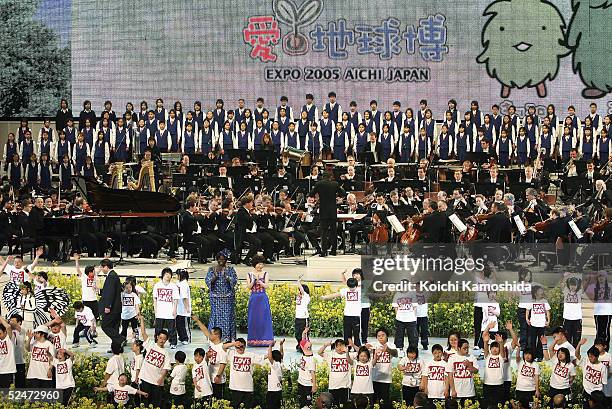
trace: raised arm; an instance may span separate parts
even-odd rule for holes
[[[506,326],[505,326],[509,333],[512,339],[512,350],[513,350],[517,347],[515,346],[519,346],[519,341],[518,337],[516,333],[513,329],[513,325],[511,320],[506,321]]]
[[[142,337],[144,343],[148,341],[149,337],[146,331],[146,325],[145,327],[144,317],[141,315],[138,316],[138,317],[140,325],[140,333]]]
[[[83,272],[80,267],[80,261],[79,263],[80,258],[80,254],[75,252],[73,255],[73,259],[75,260],[75,264],[76,270],[78,277],[81,277],[83,273]]]
[[[582,338],[578,344],[575,351],[576,360],[579,361],[581,360],[581,355],[580,351],[583,344],[584,345],[587,341],[587,339],[586,338]]]
[[[318,355],[322,357],[324,356],[325,350],[327,347],[331,347],[332,343],[331,341],[328,341],[322,345],[319,349],[318,351]]]
[[[336,293],[334,293],[326,295],[321,296],[321,300],[330,300],[336,298],[340,298],[341,296],[342,295],[338,292]]]
[[[544,334],[540,337],[540,341],[542,346],[544,357],[545,360],[550,360],[554,353],[554,347],[556,343],[556,339],[548,348],[548,343],[547,338]]]
[[[300,275],[297,282],[298,290],[302,296],[305,293],[304,290],[302,283],[302,279],[303,275]]]
[[[44,251],[43,247],[38,247],[36,251],[34,260],[33,261],[30,265],[30,274],[32,274],[32,272],[37,265],[40,257],[42,255]]]
[[[198,316],[194,315],[192,315],[192,319],[193,319],[200,329],[209,340],[211,338],[211,334],[209,330],[201,321]]]

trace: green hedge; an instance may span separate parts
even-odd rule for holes
[[[311,292],[310,313],[311,334],[315,337],[333,338],[342,336],[342,327],[343,306],[340,300],[322,301],[321,296],[338,290],[328,285],[316,286],[310,285]],[[429,325],[431,337],[446,337],[451,328],[457,330],[466,337],[473,333],[473,305],[466,303],[429,303]],[[295,285],[285,284],[273,284],[266,290],[270,300],[274,331],[277,336],[294,336],[294,317],[297,289]],[[388,296],[372,301],[370,326],[370,336],[380,326],[392,331],[394,327],[394,311],[391,305],[391,298]],[[210,305],[208,301],[208,290],[203,280],[192,280],[190,284],[191,288],[193,312],[201,318],[203,322],[208,322],[210,314]],[[50,283],[55,286],[65,288],[68,292],[72,300],[81,300],[80,280],[75,276],[63,275],[52,271],[50,275]],[[236,294],[236,317],[238,332],[247,333],[247,310],[249,293],[243,284]],[[141,300],[141,311],[149,327],[153,325],[154,317],[152,302],[152,288],[157,279],[153,279],[139,281],[146,291]],[[512,320],[516,328],[520,328],[516,315],[517,297],[508,297],[502,294],[499,298],[501,310],[500,321]],[[562,323],[562,293],[559,287],[548,291],[548,300],[551,306],[552,327]],[[74,323],[74,311],[70,308],[65,317],[67,323]]]

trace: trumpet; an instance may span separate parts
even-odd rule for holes
[[[570,158],[567,164],[566,164],[564,169],[564,173],[569,173],[569,170],[573,167],[575,167],[574,160],[573,158]]]

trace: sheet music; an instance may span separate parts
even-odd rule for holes
[[[449,216],[449,219],[457,230],[461,233],[462,233],[467,230],[467,226],[463,222],[458,216],[457,214],[453,213],[453,214]]]
[[[516,224],[520,234],[523,235],[527,232],[527,230],[522,220],[519,216],[520,215],[515,215],[513,218]]]
[[[575,235],[577,239],[579,239],[583,238],[583,234],[582,233],[576,224],[574,220],[572,220],[568,222],[569,225]]]
[[[390,215],[386,217],[388,218],[387,219],[391,225],[392,228],[395,233],[401,233],[405,231],[405,229],[399,220],[396,215]]]

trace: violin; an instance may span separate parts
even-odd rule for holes
[[[374,229],[368,234],[369,242],[379,244],[387,243],[389,239],[389,232],[387,226],[385,225],[377,214],[374,214],[372,218],[372,222]]]
[[[471,242],[477,239],[479,231],[474,225],[468,225],[466,230],[462,232],[459,236],[458,241],[460,243],[464,243]],[[485,221],[492,217],[495,214],[492,212],[488,213],[483,213],[471,216],[467,219],[476,223],[480,223]]]
[[[603,231],[607,226],[610,222],[610,218],[609,220],[607,217],[598,222],[592,224],[591,230],[595,233],[599,233]]]
[[[542,231],[546,230],[554,219],[550,218],[543,221],[535,223],[533,226],[537,231]]]

